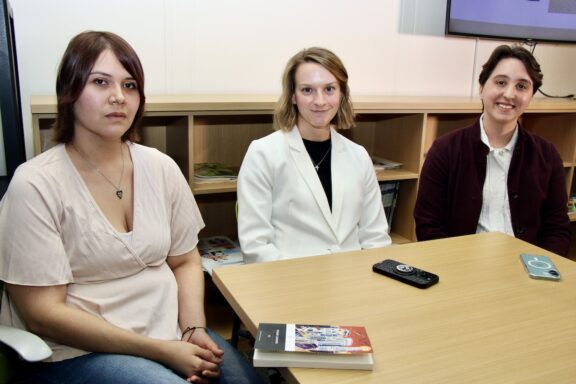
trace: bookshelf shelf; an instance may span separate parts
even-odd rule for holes
[[[418,179],[419,176],[418,173],[407,171],[400,169],[393,169],[391,170],[377,171],[376,173],[378,181],[384,181],[403,180]]]
[[[194,164],[206,162],[218,162],[238,168],[251,141],[272,133],[272,115],[277,95],[149,95],[147,99],[146,110],[143,122],[143,144],[155,147],[173,157],[182,170],[195,194],[206,224],[202,236],[224,235],[235,238],[237,234],[235,213],[236,195],[236,182],[194,183]],[[419,175],[426,153],[436,138],[453,130],[470,124],[478,118],[482,107],[479,100],[469,98],[353,96],[357,122],[356,127],[342,132],[345,136],[365,147],[370,155],[386,158],[402,164],[402,168],[376,172],[379,182],[399,181],[400,185],[396,208],[391,225],[393,242],[397,244],[416,241],[413,211],[417,192]],[[543,99],[533,99],[529,108],[522,118],[523,127],[553,143],[561,155],[565,168],[567,192],[571,195],[576,193],[574,170],[576,166],[576,101]],[[31,100],[34,146],[36,154],[50,147],[49,139],[50,127],[56,115],[56,99],[52,96],[33,96]],[[570,220],[576,223],[576,213],[570,213]]]
[[[227,182],[201,183],[196,183],[192,182],[192,190],[195,195],[208,194],[219,193],[236,192],[236,181],[229,181]]]

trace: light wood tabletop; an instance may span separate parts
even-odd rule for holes
[[[285,369],[289,381],[303,383],[491,383],[576,383],[576,263],[514,238],[500,233],[487,233],[478,235],[401,245],[385,248],[265,263],[214,269],[213,280],[251,333],[255,334],[259,322],[347,325],[361,325],[366,327],[374,349],[374,371],[311,369]],[[372,264],[385,259],[394,259],[440,275],[440,281],[437,285],[421,290],[372,272]],[[550,256],[563,276],[560,282],[530,279],[519,260],[520,253],[540,254]]]

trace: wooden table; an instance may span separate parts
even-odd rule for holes
[[[303,323],[365,326],[373,344],[375,363],[373,371],[328,370],[322,369],[285,369],[289,381],[304,383],[458,383],[555,383],[576,383],[576,263],[519,240],[500,233],[485,234],[401,245],[385,248],[217,269],[213,274],[213,280],[251,333],[255,334],[259,322]],[[424,291],[372,272],[373,264],[388,257],[439,274],[440,283]],[[550,256],[564,277],[560,282],[530,279],[524,270],[519,258],[519,253],[536,253]]]

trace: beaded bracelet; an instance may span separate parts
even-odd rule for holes
[[[196,330],[197,329],[204,329],[206,332],[207,328],[205,327],[199,326],[195,326],[193,327],[186,327],[182,334],[181,340],[183,339],[186,333],[190,332],[190,334],[186,340],[188,343]]]

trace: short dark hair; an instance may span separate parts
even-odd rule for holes
[[[134,49],[121,37],[111,32],[95,31],[86,31],[77,35],[70,41],[61,61],[58,72],[56,84],[57,104],[57,116],[54,126],[54,141],[58,143],[67,143],[72,141],[74,136],[74,105],[80,96],[86,84],[94,64],[102,52],[108,49],[112,51],[122,65],[135,80],[140,98],[140,103],[132,125],[123,135],[122,140],[139,141],[138,129],[144,112],[145,99],[144,90],[144,72],[140,61]]]
[[[291,130],[297,122],[298,116],[297,106],[292,103],[292,98],[296,89],[295,75],[299,66],[305,63],[315,63],[320,65],[329,71],[337,80],[340,87],[341,97],[338,112],[331,123],[335,125],[337,129],[346,129],[354,126],[354,113],[348,83],[348,74],[342,62],[334,53],[327,49],[319,47],[313,47],[302,50],[292,57],[287,64],[282,79],[282,93],[280,98],[277,103],[274,115],[274,128],[287,131]]]
[[[533,94],[535,94],[542,85],[543,77],[539,64],[533,55],[525,48],[517,46],[500,45],[494,50],[486,63],[481,67],[483,68],[479,76],[479,82],[481,86],[484,86],[491,75],[495,68],[502,59],[513,58],[520,60],[524,65],[533,83]]]

